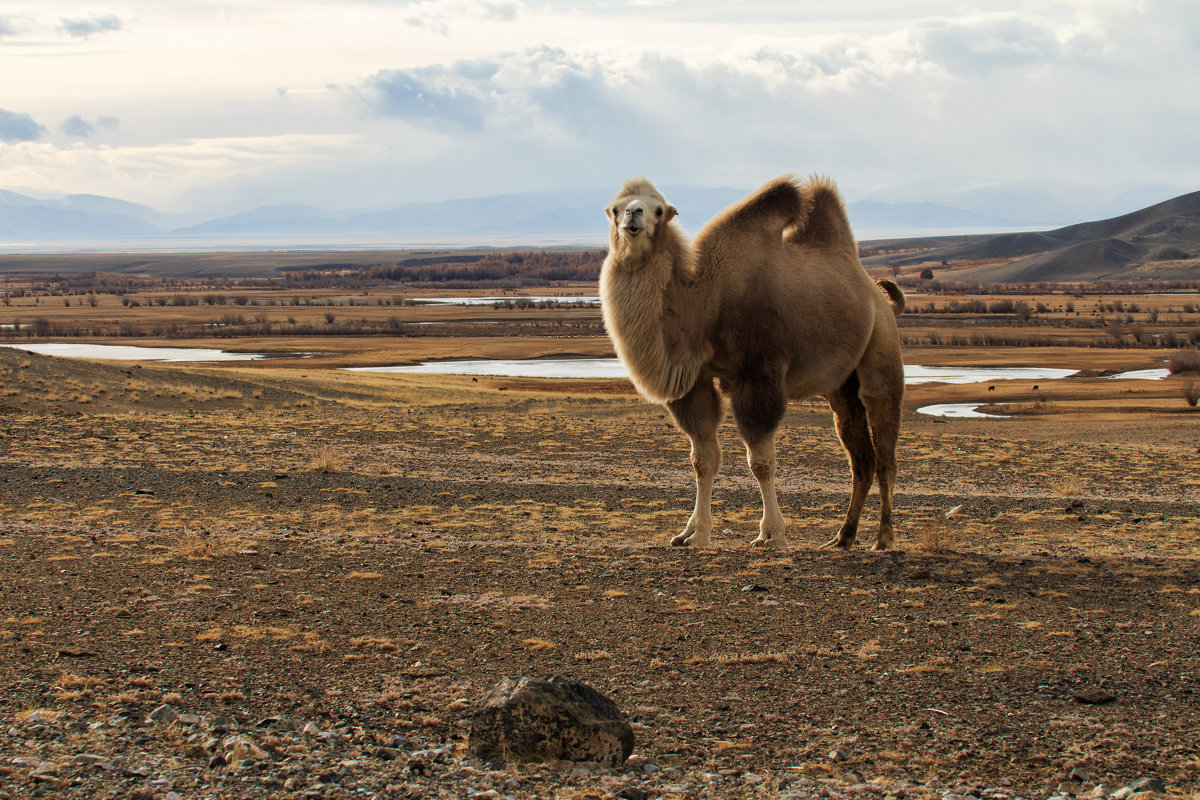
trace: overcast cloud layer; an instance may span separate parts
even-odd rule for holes
[[[580,186],[612,186],[637,173],[661,183],[749,188],[788,170],[829,173],[853,197],[925,200],[944,193],[1015,180],[1061,181],[1110,189],[1127,184],[1164,184],[1181,192],[1200,187],[1200,111],[1193,88],[1200,73],[1200,5],[1187,0],[944,3],[855,0],[834,4],[753,1],[536,3],[517,0],[277,0],[151,2],[134,0],[110,7],[37,2],[5,7],[0,18],[0,188],[36,194],[96,192],[175,211],[232,212],[283,201],[346,208]]]

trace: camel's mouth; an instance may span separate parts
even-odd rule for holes
[[[642,233],[645,229],[644,225],[627,224],[628,225],[622,226],[622,228],[626,235],[632,237],[636,237]]]

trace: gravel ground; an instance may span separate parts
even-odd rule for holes
[[[625,397],[498,392],[491,386],[418,387],[394,402],[377,402],[366,384],[345,391],[272,375],[149,369],[135,375],[140,402],[129,401],[126,369],[0,355],[6,386],[0,431],[0,797],[564,797],[1018,798],[1195,796],[1199,792],[1200,580],[1193,441],[1160,421],[1081,432],[1046,418],[997,427],[906,419],[900,502],[901,551],[884,554],[814,550],[836,525],[848,482],[826,415],[794,407],[781,448],[792,551],[780,554],[745,549],[757,521],[756,496],[730,440],[719,490],[719,548],[694,552],[661,546],[687,516],[690,493],[685,445],[657,411]],[[464,757],[470,708],[501,675],[568,675],[612,697],[635,726],[635,755],[618,770],[591,764],[486,764]],[[88,403],[66,402],[48,388],[73,383],[90,394]]]

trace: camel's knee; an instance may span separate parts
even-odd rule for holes
[[[719,452],[718,454],[700,452],[693,450],[691,457],[691,463],[698,480],[705,480],[712,479],[716,474],[719,468],[720,458]]]
[[[751,459],[749,465],[751,472],[760,483],[764,483],[773,479],[775,474],[776,464],[774,461],[766,460],[755,460]]]

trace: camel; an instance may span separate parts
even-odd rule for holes
[[[786,550],[785,522],[777,501],[775,436],[789,400],[823,395],[835,415],[837,432],[848,455],[854,484],[841,530],[823,546],[849,549],[854,543],[864,503],[876,476],[880,493],[880,523],[873,550],[893,546],[892,497],[904,381],[896,317],[904,310],[904,295],[893,281],[872,281],[861,264],[841,197],[831,180],[783,176],[720,213],[701,230],[691,245],[672,223],[678,212],[644,177],[628,180],[605,210],[610,220],[610,248],[599,277],[604,324],[640,395],[666,407],[677,426],[689,437],[696,492],[695,507],[684,529],[670,540],[674,546],[710,546],[712,529],[711,494],[722,456],[716,433],[725,413],[721,391],[728,397],[751,471],[759,483],[764,512],[754,544]]]

